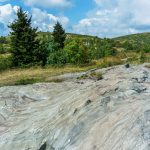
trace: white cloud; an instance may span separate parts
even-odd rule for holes
[[[150,31],[150,1],[148,0],[92,0],[94,1],[96,6],[94,9],[87,13],[86,17],[79,21],[78,24],[72,26],[72,31],[70,29],[69,31],[73,32],[77,33],[97,35],[103,37],[110,37],[119,36],[125,34],[129,34],[139,32]],[[69,27],[69,20],[67,17],[63,16],[54,16],[54,15],[35,7],[35,6],[40,7],[49,7],[47,8],[53,7],[62,8],[67,7],[71,5],[71,0],[41,0],[43,1],[37,0],[23,0],[24,2],[30,6],[32,6],[31,13],[32,11],[33,21],[33,25],[40,28],[39,29],[39,30],[44,31],[51,31],[53,26],[56,22],[56,21],[60,21],[67,30]],[[1,32],[5,33],[9,31],[8,30],[7,25],[15,19],[15,13],[18,7],[17,6],[13,6],[10,4],[6,4],[8,5],[1,5],[0,8],[0,24]],[[5,0],[0,0],[0,2],[4,1]]]
[[[68,7],[72,5],[71,2],[71,0],[24,0],[25,4],[29,6],[34,6],[48,8],[64,8]]]
[[[94,0],[96,5],[95,9],[87,13],[87,17],[79,21],[79,23],[73,27],[74,31],[79,33],[96,35],[104,37],[110,37],[119,36],[125,34],[129,34],[138,32],[142,32],[150,30],[150,2],[149,0],[112,0]]]
[[[62,26],[63,25],[66,29],[69,23],[69,19],[67,17],[63,16],[55,16],[52,14],[50,14],[45,11],[43,11],[37,8],[33,8],[32,10],[32,14],[33,24],[34,26],[39,28],[40,31],[52,31],[53,29],[54,24],[58,21],[61,22]]]
[[[69,19],[67,17],[63,16],[55,16],[52,14],[50,14],[45,11],[43,11],[37,8],[32,8],[31,13],[32,11],[32,24],[34,27],[38,27],[40,31],[52,31],[53,29],[54,24],[58,21],[62,24],[64,28],[67,28],[69,23]],[[9,33],[10,30],[9,30],[8,26],[11,22],[15,20],[16,16],[16,13],[19,7],[17,6],[12,6],[11,4],[8,4],[0,6],[0,31],[1,35],[5,35]]]
[[[7,27],[9,23],[10,23],[15,19],[15,15],[18,7],[16,6],[11,6],[11,4],[8,4],[0,6],[0,21],[1,27],[4,27],[1,29],[1,33],[5,34],[8,33],[8,27]]]

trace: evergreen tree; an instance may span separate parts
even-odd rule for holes
[[[65,48],[64,47],[64,44],[66,37],[65,31],[62,26],[59,22],[57,22],[54,27],[53,36],[54,42],[57,46],[58,50],[61,49]]]
[[[39,46],[39,41],[37,38],[37,28],[32,28],[31,23],[31,17],[28,17],[27,13],[25,12],[20,8],[17,12],[17,18],[13,23],[9,25],[9,27],[11,30],[11,45],[12,49],[13,59],[14,66],[20,66],[25,65],[34,64],[40,61],[39,59],[40,55],[40,51],[38,50]]]

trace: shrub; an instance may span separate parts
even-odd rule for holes
[[[115,46],[115,42],[113,40],[107,39],[100,39],[96,38],[92,40],[90,40],[88,48],[89,50],[90,59],[94,59],[97,60],[104,57],[109,56],[115,56],[117,53],[116,49],[114,48]]]
[[[20,80],[16,81],[15,85],[24,85],[33,84],[39,81],[38,79],[32,78],[21,78],[23,79],[18,79]]]
[[[133,47],[133,43],[130,42],[132,41],[125,41],[122,45],[125,50],[133,50],[134,48]]]
[[[0,44],[7,44],[7,40],[6,37],[2,36],[0,38]]]
[[[100,72],[92,72],[89,74],[84,74],[76,79],[80,79],[78,80],[87,79],[93,79],[96,80],[94,79],[98,80],[102,80],[103,78],[103,74]]]
[[[67,62],[66,58],[66,54],[64,50],[59,50],[54,52],[53,52],[49,54],[47,62],[49,64],[55,65],[59,65],[66,64],[66,60]]]
[[[100,72],[93,72],[89,75],[93,78],[96,78],[98,80],[102,80],[103,78],[103,74]]]
[[[0,54],[4,54],[5,52],[5,50],[3,44],[0,44]]]
[[[144,51],[142,51],[140,52],[139,61],[140,63],[144,63],[145,61]]]
[[[0,57],[0,71],[8,69],[12,67],[12,56],[8,54],[1,54]]]
[[[84,64],[89,62],[88,49],[81,39],[75,38],[77,39],[72,39],[66,42],[64,49],[64,50],[66,54],[67,61],[68,63],[77,64]]]
[[[57,65],[61,65],[66,63],[66,54],[64,50],[62,49],[57,48],[59,47],[57,43],[55,43],[53,38],[51,37],[53,36],[46,36],[48,37],[43,37],[43,39],[41,39],[41,44],[40,42],[41,51],[43,52],[43,56],[44,60],[43,58],[44,61],[45,59],[44,64]]]

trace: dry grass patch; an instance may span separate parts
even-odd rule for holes
[[[98,80],[102,80],[103,78],[103,74],[100,72],[92,72],[90,75],[90,77]]]
[[[150,64],[147,64],[143,67],[149,68],[150,70]]]
[[[79,80],[89,79],[96,80],[102,80],[103,78],[103,74],[100,72],[92,72],[89,74],[85,74],[77,78]]]
[[[48,67],[44,68],[38,67],[22,69],[14,69],[8,70],[1,72],[0,73],[0,86],[22,84],[30,84],[38,82],[47,82],[47,79],[50,77],[60,75],[66,73],[72,73],[86,71],[94,67],[95,66],[78,67],[80,66],[67,66],[63,67]],[[56,82],[59,82],[58,79]],[[54,82],[56,81],[52,81]]]

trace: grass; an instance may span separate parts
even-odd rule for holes
[[[146,64],[145,67],[150,69],[150,64]]]
[[[103,74],[100,72],[92,72],[89,74],[85,74],[77,78],[78,80],[91,79],[98,80],[102,80],[103,78]]]
[[[9,54],[0,54],[0,71],[2,71],[2,70],[10,68],[12,64],[11,57],[11,55]]]
[[[34,78],[22,78],[18,80],[15,82],[15,85],[22,85],[33,84],[37,82],[38,82],[38,80]]]
[[[115,65],[119,65],[123,64],[123,62],[120,57],[116,56],[111,56],[98,60],[93,61],[93,64],[97,64],[96,65],[100,67],[98,68],[103,68],[110,67]]]
[[[78,66],[74,66],[56,67],[49,66],[45,68],[37,67],[22,69],[14,69],[6,70],[2,72],[0,72],[0,86],[13,85],[22,85],[35,83],[40,82],[63,82],[58,79],[55,80],[49,80],[49,78],[55,76],[67,73],[71,73],[80,72],[86,71],[95,67],[97,66],[88,66],[82,67]]]
[[[64,79],[55,78],[55,79],[48,80],[48,82],[60,83],[64,81]]]
[[[63,82],[63,80],[61,79],[57,79],[57,78],[52,80],[51,76],[52,77],[60,75],[67,73],[83,72],[94,68],[103,68],[127,63],[128,62],[124,62],[122,59],[126,58],[124,54],[121,51],[117,56],[113,56],[104,58],[99,60],[95,60],[90,63],[92,64],[82,66],[68,65],[61,67],[48,66],[44,68],[38,67],[24,68],[1,70],[0,73],[0,86],[17,85],[22,85],[31,84],[39,82],[57,82],[55,83]],[[128,63],[135,64],[140,64],[139,59],[140,54],[132,52],[129,52],[125,54],[130,58]],[[146,53],[148,54],[145,54],[145,62],[150,62],[150,53]],[[101,73],[100,75],[96,74],[97,75],[93,74],[93,76],[97,76],[97,78],[101,78],[102,77]],[[84,76],[80,78],[87,78],[87,76]],[[4,56],[0,56],[4,58]],[[6,56],[6,57],[10,57],[8,56],[10,55]]]
[[[103,78],[103,74],[100,72],[93,72],[89,75],[93,78],[96,78],[98,80],[102,80]]]
[[[55,80],[50,77],[52,77],[60,75],[67,73],[83,72],[94,68],[101,68],[110,66],[118,64],[121,64],[120,59],[113,57],[109,57],[97,61],[93,61],[91,64],[87,65],[78,66],[72,65],[68,65],[61,67],[48,66],[44,68],[38,67],[25,68],[11,69],[1,70],[0,73],[0,86],[17,85],[22,85],[31,84],[39,82],[55,82],[60,83],[58,82],[63,82],[62,80],[56,79]],[[2,57],[6,57],[6,59],[11,56],[4,55],[6,56],[2,56]]]

